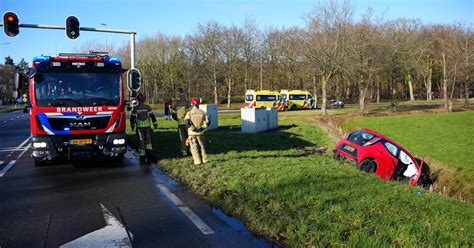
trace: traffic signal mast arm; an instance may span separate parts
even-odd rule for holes
[[[113,29],[100,28],[84,27],[80,27],[80,30],[83,31],[103,32],[112,33],[131,34],[136,34],[136,31],[123,30]],[[19,24],[19,27],[28,28],[52,29],[60,30],[64,30],[67,28],[64,26],[49,25],[33,24]],[[3,27],[3,23],[0,23],[0,27]]]

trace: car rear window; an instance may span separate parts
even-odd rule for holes
[[[373,138],[376,136],[364,130],[359,130],[349,135],[348,139],[349,141],[359,145],[361,146],[365,144]]]

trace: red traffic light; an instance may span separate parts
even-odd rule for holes
[[[3,16],[3,22],[4,30],[5,34],[11,37],[13,37],[19,34],[19,19],[16,13],[12,12],[6,12]]]
[[[68,16],[66,20],[66,35],[71,39],[75,39],[79,37],[80,33],[80,23],[77,17],[75,16]]]

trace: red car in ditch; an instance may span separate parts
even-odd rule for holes
[[[369,173],[374,173],[384,180],[395,180],[403,182],[409,182],[410,186],[418,185],[427,188],[432,184],[430,177],[430,171],[428,165],[422,160],[415,158],[405,149],[397,143],[375,131],[365,128],[363,128],[350,134],[338,142],[333,151],[335,160],[345,161],[349,161],[355,164],[357,169]]]

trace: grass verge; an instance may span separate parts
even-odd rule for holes
[[[228,214],[242,219],[251,231],[281,245],[297,247],[358,245],[363,246],[437,246],[444,245],[461,246],[472,246],[474,238],[474,224],[470,220],[474,214],[474,209],[471,204],[465,203],[418,188],[413,188],[394,182],[384,181],[375,176],[359,173],[351,166],[337,163],[329,155],[324,155],[293,149],[298,146],[316,145],[332,146],[332,143],[318,126],[313,125],[313,111],[297,111],[286,113],[281,113],[279,118],[281,130],[257,134],[240,134],[240,115],[221,115],[219,120],[220,130],[207,133],[207,147],[211,162],[202,166],[193,166],[191,158],[175,159],[178,152],[178,137],[175,131],[176,122],[159,120],[159,130],[153,134],[154,146],[161,168],[187,185],[213,205],[218,207]]]

